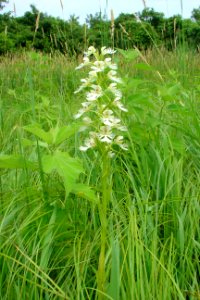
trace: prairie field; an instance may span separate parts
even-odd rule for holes
[[[127,111],[121,112],[120,117],[127,129],[123,135],[128,149],[116,146],[108,165],[101,151],[96,149],[80,150],[87,135],[82,129],[81,121],[74,117],[84,101],[85,92],[73,93],[79,88],[81,79],[87,78],[87,69],[75,70],[82,61],[82,57],[72,58],[60,54],[50,55],[29,51],[11,56],[0,57],[0,232],[0,300],[61,300],[102,299],[125,300],[193,300],[200,299],[200,229],[199,225],[200,205],[200,53],[181,47],[172,52],[162,49],[152,49],[142,53],[137,49],[116,51],[112,58],[118,68],[117,72],[122,81],[119,86],[122,94],[122,102]],[[100,265],[101,253],[103,257],[102,269]],[[106,206],[102,203],[106,199]]]

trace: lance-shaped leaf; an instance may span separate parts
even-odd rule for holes
[[[33,125],[28,125],[24,127],[25,130],[33,134],[40,139],[48,144],[51,144],[53,141],[52,134],[49,132],[44,131],[43,129],[38,126],[40,125],[31,124]]]
[[[74,123],[66,126],[60,127],[58,127],[52,128],[50,131],[52,135],[53,139],[53,144],[58,145],[60,144],[65,140],[71,137],[72,136],[77,132],[78,132],[80,125]]]
[[[42,163],[43,171],[46,173],[50,173],[54,171],[56,171],[62,178],[65,186],[66,192],[66,194],[70,193],[72,190],[80,174],[80,173],[84,171],[81,162],[77,159],[71,157],[68,153],[64,152],[57,151],[52,155],[44,155],[42,158]]]
[[[127,62],[131,62],[136,59],[139,55],[139,52],[138,51],[133,49],[129,50],[124,50],[117,48],[117,50],[124,58]]]
[[[19,155],[0,155],[0,168],[7,168],[11,169],[22,168],[30,168],[35,169],[37,165],[36,163],[28,161],[23,157]]]
[[[94,190],[90,189],[92,188],[84,184],[78,183],[73,187],[72,192],[77,195],[77,196],[85,199],[90,201],[94,203],[97,203],[98,201],[98,199],[94,191]]]

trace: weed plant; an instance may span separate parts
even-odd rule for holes
[[[97,203],[101,193],[100,176],[102,161],[94,151],[82,152],[78,148],[83,144],[78,129],[80,125],[73,117],[83,100],[81,94],[73,94],[79,85],[80,79],[86,76],[85,70],[75,71],[77,62],[60,55],[53,57],[32,52],[11,58],[7,57],[1,58],[0,97],[0,145],[1,149],[0,168],[0,300],[20,300],[97,299],[97,273],[101,239],[100,222]],[[154,50],[143,53],[136,50],[118,51],[115,59],[124,82],[122,90],[128,113],[121,115],[127,127],[128,151],[118,150],[111,161],[113,171],[112,182],[112,199],[108,207],[108,232],[106,241],[105,274],[105,290],[102,299],[125,300],[169,300],[200,299],[199,283],[200,279],[199,259],[200,255],[200,231],[199,227],[200,205],[200,122],[199,117],[200,75],[199,55],[178,48],[174,53],[161,50],[160,54]]]

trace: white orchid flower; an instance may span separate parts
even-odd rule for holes
[[[79,149],[82,151],[86,151],[91,148],[93,148],[102,143],[102,147],[107,151],[108,155],[113,156],[112,147],[114,144],[119,146],[122,150],[127,150],[127,146],[124,142],[124,137],[118,133],[120,132],[124,132],[128,130],[122,123],[120,117],[121,112],[127,112],[127,110],[121,102],[122,97],[122,93],[118,86],[123,81],[117,75],[117,66],[109,56],[116,52],[110,48],[102,47],[100,53],[92,45],[85,54],[82,64],[76,68],[79,69],[87,65],[89,68],[89,77],[81,79],[81,85],[75,92],[75,94],[86,89],[85,94],[85,100],[81,105],[82,106],[74,117],[76,119],[81,118],[83,121],[83,125],[80,129],[80,131],[84,131],[88,130],[90,136],[85,139],[84,143]],[[93,61],[88,58],[92,55],[94,55],[95,60]],[[89,131],[92,127],[93,131]]]

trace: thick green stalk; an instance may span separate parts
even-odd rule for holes
[[[99,211],[101,226],[101,245],[99,258],[99,262],[97,276],[97,287],[99,292],[98,297],[99,299],[103,299],[103,293],[105,293],[105,284],[106,280],[105,263],[106,250],[107,228],[108,221],[107,217],[107,213],[108,205],[110,201],[111,192],[110,173],[111,175],[110,164],[110,157],[109,157],[107,152],[104,152],[103,156],[102,167],[102,197],[101,202],[99,206]]]

